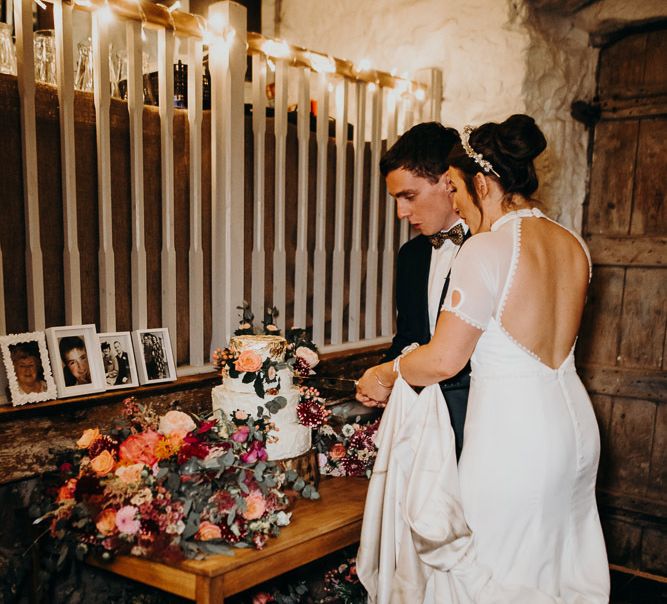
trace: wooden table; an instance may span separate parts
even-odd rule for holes
[[[364,505],[368,482],[365,478],[332,478],[321,481],[319,491],[322,499],[315,501],[298,499],[294,506],[291,524],[282,529],[280,536],[269,540],[263,550],[234,549],[234,556],[218,555],[210,556],[203,560],[189,560],[171,564],[162,563],[131,556],[121,556],[108,563],[90,559],[89,564],[203,604],[222,603],[225,596],[230,596],[359,541]]]

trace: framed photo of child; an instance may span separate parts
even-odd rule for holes
[[[133,387],[137,387],[139,383],[130,332],[109,332],[97,334],[105,374],[106,390],[112,390]]]
[[[132,332],[133,341],[135,350],[140,383],[144,385],[177,380],[176,371],[168,329],[164,328],[154,328],[137,330]]]
[[[53,377],[44,332],[31,332],[29,333],[13,334],[0,337],[0,348],[9,390],[11,403],[15,406],[55,399],[57,395],[56,384]]]
[[[83,395],[103,391],[106,383],[101,354],[94,323],[86,325],[55,327],[46,329],[46,336],[59,398]]]

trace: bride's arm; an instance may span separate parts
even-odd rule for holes
[[[461,319],[451,312],[443,311],[440,315],[433,338],[428,344],[419,347],[402,358],[400,362],[401,373],[407,382],[416,386],[425,386],[456,376],[466,364],[473,352],[482,331]],[[363,403],[372,406],[387,399],[397,376],[391,361],[373,367],[367,370],[357,384],[358,400]]]

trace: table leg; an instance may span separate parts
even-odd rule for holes
[[[223,576],[213,577],[198,575],[196,579],[196,588],[195,592],[196,604],[223,604],[224,601]]]

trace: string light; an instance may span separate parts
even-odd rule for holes
[[[324,56],[317,53],[309,52],[305,54],[310,64],[312,69],[319,73],[335,73],[336,69],[335,62],[330,56]]]
[[[421,102],[425,100],[425,92],[423,88],[418,88],[415,92],[415,97],[417,100]]]
[[[97,14],[100,21],[105,24],[109,24],[113,21],[114,17],[113,13],[109,5],[105,2],[103,6],[97,10]]]
[[[371,65],[370,60],[365,58],[360,61],[357,67],[357,71],[360,72],[370,71],[371,69]]]
[[[368,89],[370,93],[375,92],[376,88],[377,90],[377,85],[373,82],[372,82],[368,85]]]
[[[75,0],[75,4],[79,6],[85,7],[87,8],[92,6],[92,4],[90,0]]]

